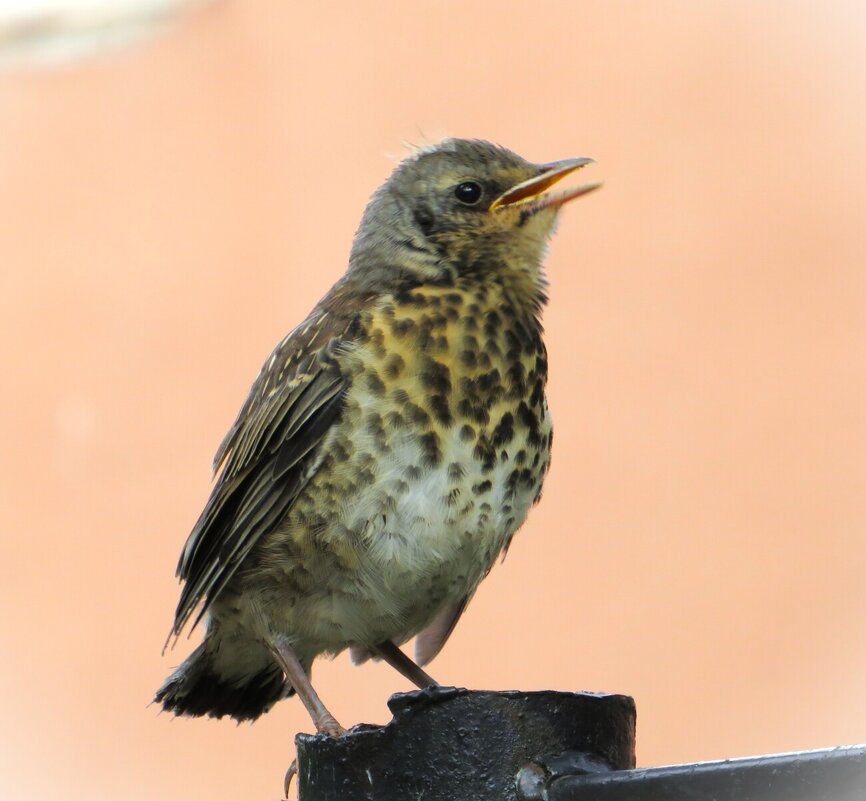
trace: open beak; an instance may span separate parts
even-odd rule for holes
[[[540,165],[541,173],[510,188],[492,202],[490,211],[521,206],[529,206],[532,213],[547,208],[558,208],[568,201],[597,189],[602,184],[598,183],[584,184],[561,192],[544,194],[549,188],[574,171],[594,162],[592,158],[573,158]]]

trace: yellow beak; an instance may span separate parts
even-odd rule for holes
[[[557,208],[570,200],[597,189],[602,183],[591,183],[578,186],[563,192],[541,196],[549,188],[574,171],[594,162],[592,158],[573,158],[540,165],[541,173],[510,188],[492,202],[489,210],[494,211],[504,208],[531,203],[535,211],[544,208]]]

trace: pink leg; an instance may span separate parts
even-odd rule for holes
[[[422,689],[432,686],[438,686],[437,682],[419,666],[402,652],[400,648],[392,641],[388,640],[375,646],[371,650],[418,687]]]
[[[316,728],[317,732],[327,734],[331,736],[340,736],[345,733],[345,729],[341,726],[327,709],[314,689],[304,669],[291,646],[283,643],[272,643],[271,648],[272,652],[279,663],[288,681],[293,687],[309,713]]]

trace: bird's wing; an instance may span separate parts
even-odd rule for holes
[[[187,540],[176,573],[184,582],[172,632],[176,637],[200,604],[194,627],[258,541],[266,533],[279,524],[317,468],[319,445],[340,413],[348,380],[339,367],[339,356],[351,344],[358,314],[341,310],[338,297],[320,305],[314,313],[280,343],[262,369],[238,417],[217,451],[213,469],[220,474],[204,509]]]
[[[431,623],[417,635],[414,650],[416,663],[422,667],[432,661],[442,648],[453,631],[471,599],[470,594],[458,602],[443,609]]]

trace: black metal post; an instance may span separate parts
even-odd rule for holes
[[[562,775],[547,782],[544,788],[545,801],[685,801],[864,801],[866,797],[866,746],[846,746],[816,751],[771,755],[711,762],[666,766],[592,775]]]
[[[358,726],[341,738],[301,734],[297,736],[299,800],[304,801],[529,801],[539,797],[548,782],[557,775],[628,769],[635,766],[635,706],[630,696],[555,692],[493,692],[448,688],[430,688],[424,691],[394,695],[388,702],[394,719],[383,727]]]

